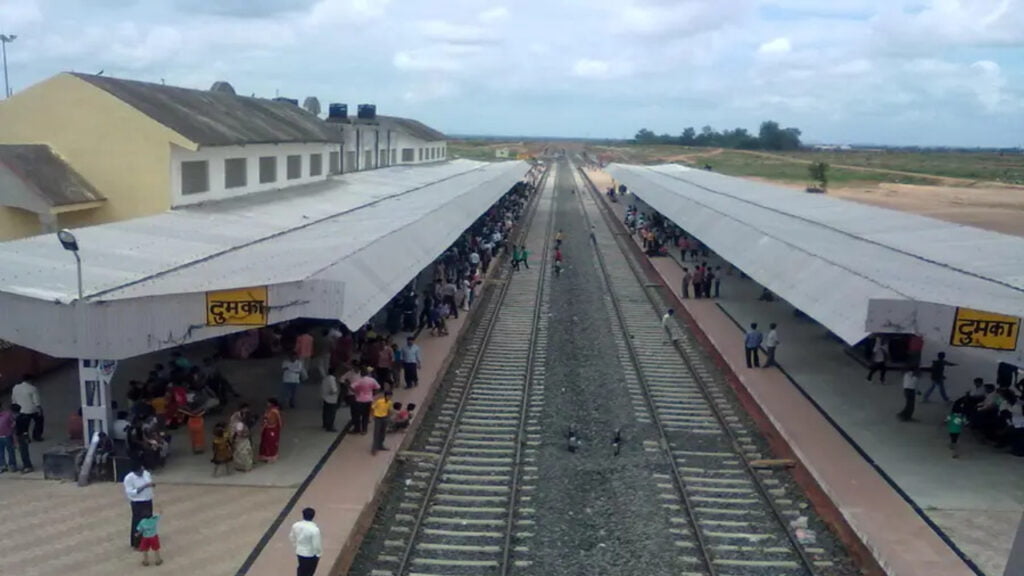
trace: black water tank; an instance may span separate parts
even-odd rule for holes
[[[328,119],[347,119],[348,115],[348,109],[347,104],[335,103],[329,104]]]
[[[357,110],[357,115],[359,119],[374,119],[376,116],[376,106],[372,104],[359,104]]]

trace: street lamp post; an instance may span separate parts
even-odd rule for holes
[[[15,35],[6,35],[0,34],[0,52],[2,52],[2,56],[5,87],[5,97],[8,98],[11,96],[11,92],[9,84],[6,51],[6,45],[16,40],[17,36]]]
[[[59,240],[64,249],[72,252],[76,260],[77,274],[78,301],[82,300],[83,296],[82,271],[81,260],[79,254],[79,249],[76,237],[72,234],[70,230],[62,229],[57,234]]]

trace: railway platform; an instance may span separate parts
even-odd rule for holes
[[[865,382],[865,371],[826,330],[811,319],[796,317],[788,303],[758,301],[760,286],[736,272],[723,277],[720,299],[681,301],[687,313],[720,354],[738,380],[838,509],[885,571],[895,575],[976,575],[969,563],[988,576],[1001,576],[1024,505],[1024,492],[1018,480],[1024,462],[967,439],[960,459],[951,459],[943,422],[947,408],[940,402],[919,405],[916,423],[903,423],[894,418],[902,403],[897,377],[884,386]],[[756,321],[765,330],[769,322],[778,322],[781,341],[776,357],[782,369],[746,369],[741,329]],[[683,273],[677,252],[670,258],[647,259],[668,288],[678,297]],[[631,196],[618,203],[606,202],[622,223],[626,204],[639,200]],[[604,172],[587,172],[600,190],[610,185]],[[728,270],[728,263],[713,256],[704,260]]]

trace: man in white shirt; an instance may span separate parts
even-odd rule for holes
[[[130,540],[132,548],[138,548],[140,539],[136,529],[140,520],[150,517],[153,511],[153,489],[155,485],[149,471],[145,470],[141,463],[137,462],[132,464],[132,469],[123,481],[125,494],[130,503],[131,509],[131,535]]]
[[[912,421],[918,392],[917,388],[920,374],[920,369],[916,368],[904,373],[902,385],[905,401],[905,405],[903,409],[897,416],[904,421]]]
[[[43,441],[44,417],[38,389],[32,381],[32,375],[26,374],[21,382],[13,387],[11,394],[11,404],[18,404],[21,408],[21,413],[27,417],[32,421],[32,440],[37,441]]]
[[[667,344],[675,341],[675,337],[673,331],[672,322],[674,315],[674,309],[669,308],[663,316],[661,321],[662,327],[666,334],[663,344]]]
[[[335,423],[335,418],[338,408],[340,390],[338,382],[335,376],[336,372],[333,367],[328,367],[326,375],[322,377],[321,386],[321,394],[323,403],[322,412],[322,427],[325,431],[332,432],[336,432]]]
[[[297,576],[314,576],[322,553],[322,543],[320,529],[313,521],[315,514],[315,509],[307,507],[302,512],[303,520],[293,524],[290,533],[289,538],[294,546],[298,562]]]
[[[282,396],[281,400],[282,406],[287,402],[289,408],[295,408],[295,402],[297,390],[305,372],[305,365],[295,352],[292,352],[286,360],[282,364]]]
[[[764,341],[764,345],[767,352],[767,360],[763,368],[768,368],[772,366],[777,366],[775,359],[775,353],[780,341],[777,332],[777,323],[770,323],[769,327],[769,331]]]

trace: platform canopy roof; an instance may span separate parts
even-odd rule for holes
[[[337,318],[354,327],[363,324],[528,172],[529,166],[521,162],[488,163],[461,160],[424,166],[401,166],[334,177],[322,183],[174,210],[154,216],[74,230],[83,264],[83,300],[78,302],[75,260],[51,234],[0,244],[0,338],[59,357],[118,359],[237,331],[238,327],[206,326],[205,296],[207,292],[266,286],[269,294],[269,324],[299,317]]]
[[[868,306],[871,300],[903,300],[977,309],[1020,317],[1024,316],[1024,239],[916,215],[674,165],[642,166],[612,164],[607,171],[635,195],[692,234],[738,268],[815,319],[851,345],[864,338]]]

